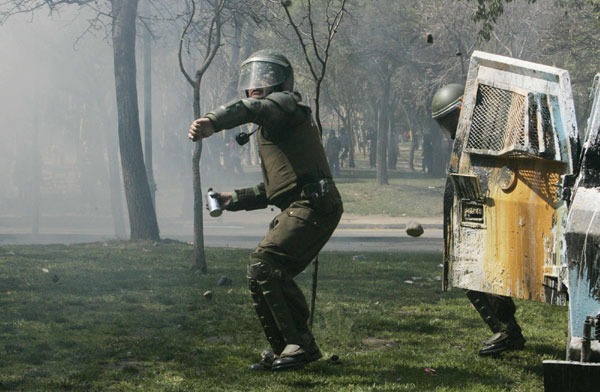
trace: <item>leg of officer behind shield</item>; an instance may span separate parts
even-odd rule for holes
[[[466,290],[466,295],[479,313],[481,317],[488,326],[494,335],[489,339],[483,342],[484,347],[479,350],[479,356],[488,356],[498,354],[504,351],[511,350],[518,350],[523,349],[525,343],[525,339],[521,333],[521,329],[514,316],[516,309],[514,302],[510,297],[490,294],[472,290]]]

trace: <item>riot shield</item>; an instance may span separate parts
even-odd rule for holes
[[[566,280],[565,248],[560,240],[564,232],[567,205],[560,197],[561,175],[573,173],[575,148],[578,144],[578,135],[568,71],[484,52],[474,52],[471,58],[463,104],[449,169],[449,176],[454,188],[454,199],[447,219],[450,238],[446,241],[445,258],[447,275],[445,281],[451,286],[526,299],[556,303],[564,303],[561,280]]]
[[[600,74],[596,74],[592,90],[593,103],[587,124],[586,135],[578,171],[575,178],[567,222],[565,238],[567,251],[569,295],[569,328],[572,337],[569,344],[568,359],[587,361],[592,360],[600,361],[600,348],[597,341],[590,343],[591,340],[600,338],[600,134],[600,90],[599,86]],[[584,336],[586,329],[591,325],[596,324],[595,332],[596,336]],[[585,347],[586,338],[589,346],[586,351]],[[566,179],[565,189],[570,185]]]

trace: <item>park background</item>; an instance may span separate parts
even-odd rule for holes
[[[541,390],[543,359],[562,359],[566,337],[566,309],[520,301],[518,317],[524,323],[527,351],[510,355],[503,361],[476,358],[477,342],[488,334],[460,291],[440,292],[442,196],[450,144],[430,118],[430,98],[442,84],[465,81],[471,52],[481,50],[569,69],[580,132],[585,128],[592,80],[597,70],[600,31],[597,2],[580,0],[543,1],[389,0],[307,1],[231,0],[227,2],[195,1],[195,17],[191,19],[192,1],[81,1],[5,0],[0,3],[0,138],[0,299],[3,311],[0,321],[0,388],[9,390],[263,390],[287,388],[294,390]],[[192,145],[186,131],[194,117],[192,88],[181,67],[193,78],[215,41],[215,5],[219,5],[220,44],[203,75],[198,102],[201,114],[239,95],[236,88],[239,63],[256,49],[273,48],[282,51],[294,64],[297,87],[314,110],[319,97],[319,117],[325,134],[347,130],[350,151],[335,179],[343,196],[345,212],[334,246],[324,252],[315,328],[327,357],[338,356],[299,374],[248,376],[244,367],[264,346],[250,308],[243,275],[247,251],[232,248],[251,247],[276,211],[224,216],[219,221],[204,215],[207,273],[189,273],[196,257],[193,242]],[[229,190],[257,184],[261,179],[255,141],[242,148],[234,144],[232,136],[251,127],[223,132],[204,142],[200,168],[203,189]],[[137,84],[127,92],[139,102],[139,142],[119,138],[119,115],[115,92],[115,9],[135,3],[136,48],[132,53]],[[143,214],[155,215],[160,235],[132,242],[126,200],[149,192],[154,199]],[[140,175],[121,166],[121,159],[134,157],[144,146],[145,185],[124,186],[122,179]],[[420,242],[406,239],[403,229],[410,219],[423,223],[426,232]],[[303,32],[314,30],[306,55],[284,11],[288,11]],[[315,78],[307,61],[324,70],[311,48],[313,41],[327,67],[317,96]],[[231,287],[215,286],[224,274],[234,281]],[[209,302],[201,294],[213,289],[215,298]],[[372,163],[373,133],[378,147]],[[308,288],[309,274],[300,280]]]

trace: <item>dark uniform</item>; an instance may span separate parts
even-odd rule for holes
[[[339,132],[339,139],[341,147],[340,164],[341,167],[344,167],[344,161],[348,159],[347,168],[349,163],[350,147],[350,139],[346,130],[343,126]]]
[[[520,328],[515,318],[516,307],[511,297],[486,293],[472,290],[465,290],[466,295],[494,335],[483,342],[484,347],[479,350],[479,356],[493,355],[506,350],[523,349],[525,341]],[[435,95],[432,101],[432,116],[451,140],[455,138],[460,112],[460,100],[463,94],[463,86],[451,84],[441,88]],[[444,265],[446,269],[449,264],[449,250],[453,240],[451,230],[451,221],[454,196],[454,189],[449,177],[446,182],[443,204],[444,216]],[[444,271],[446,277],[448,271]]]
[[[327,139],[326,144],[326,150],[327,158],[329,162],[331,169],[336,177],[340,175],[340,158],[339,156],[342,145],[339,138],[335,136],[335,131],[331,130]]]
[[[318,129],[314,123],[309,106],[301,102],[301,96],[298,92],[278,91],[260,99],[251,98],[237,99],[205,115],[214,123],[216,130],[228,129],[250,122],[258,124],[257,138],[264,182],[251,188],[240,189],[233,192],[230,204],[225,208],[230,211],[252,210],[274,205],[282,210],[270,223],[269,230],[250,257],[247,276],[255,309],[273,352],[263,354],[263,360],[253,368],[294,369],[322,357],[321,353],[308,326],[309,310],[305,297],[293,278],[305,269],[331,236],[339,221],[343,211],[341,198],[332,179]]]

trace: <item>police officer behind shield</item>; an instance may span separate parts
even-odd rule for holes
[[[514,316],[516,308],[512,298],[505,296],[490,294],[472,290],[465,290],[467,296],[484,321],[493,332],[493,336],[483,342],[483,346],[478,352],[480,356],[488,356],[500,353],[507,350],[519,350],[524,347],[525,341],[520,328]],[[434,96],[432,102],[432,116],[449,139],[454,140],[458,124],[464,91],[464,87],[457,84],[449,84],[439,89]],[[448,246],[451,234],[449,230],[454,194],[453,187],[448,177],[444,195],[444,259],[447,259]]]
[[[193,122],[187,135],[194,141],[209,137],[214,133],[248,123],[260,125],[256,134],[264,182],[254,187],[216,194],[225,210],[232,211],[261,209],[273,204],[282,210],[270,223],[269,230],[250,257],[247,274],[253,305],[272,349],[263,351],[261,361],[250,366],[250,370],[277,370],[296,369],[321,358],[321,353],[308,326],[309,309],[303,294],[293,278],[305,269],[331,236],[343,213],[341,198],[332,179],[318,129],[314,124],[310,108],[302,102],[300,94],[292,90],[294,83],[292,66],[284,56],[272,50],[262,50],[253,54],[241,64],[239,86],[246,96],[219,107]]]

